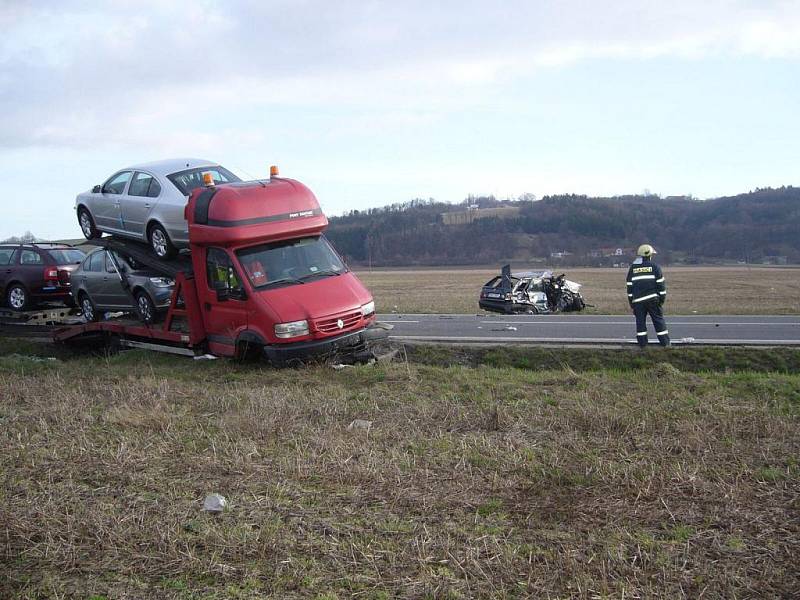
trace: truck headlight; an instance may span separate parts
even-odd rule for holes
[[[309,331],[307,320],[298,321],[276,324],[274,327],[274,331],[277,338],[289,338],[308,335]]]
[[[373,314],[375,311],[375,305],[374,301],[370,301],[369,303],[362,305],[361,310],[363,316],[367,316]]]
[[[163,288],[170,287],[174,285],[174,280],[164,277],[150,277],[149,280],[155,287]]]

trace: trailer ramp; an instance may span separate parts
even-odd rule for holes
[[[112,237],[102,237],[90,241],[91,244],[133,259],[138,263],[164,276],[176,278],[178,273],[182,273],[188,277],[193,276],[193,268],[190,253],[183,252],[171,260],[162,260],[153,255],[148,246],[140,242]]]

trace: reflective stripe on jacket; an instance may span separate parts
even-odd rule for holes
[[[638,303],[656,299],[662,302],[666,299],[666,290],[665,279],[659,266],[651,261],[649,258],[638,257],[630,266],[627,276],[626,282],[628,300],[631,305]]]

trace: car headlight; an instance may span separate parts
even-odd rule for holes
[[[163,277],[150,277],[149,280],[155,287],[164,287],[162,288],[170,287],[174,285],[174,280],[169,278]]]
[[[374,301],[370,301],[369,303],[362,305],[361,310],[363,316],[367,316],[373,314],[375,311],[375,305]]]
[[[274,327],[274,331],[277,338],[289,338],[308,335],[309,331],[307,320],[298,321],[276,324]]]

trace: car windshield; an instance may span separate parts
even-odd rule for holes
[[[61,265],[72,264],[77,264],[81,262],[85,256],[85,253],[76,249],[49,249],[48,252],[56,263]]]
[[[255,289],[304,283],[317,278],[337,276],[348,270],[324,237],[316,236],[261,245],[241,250],[236,253],[243,271],[244,271]]]
[[[220,166],[211,166],[189,169],[168,175],[167,178],[186,196],[190,195],[193,190],[204,185],[203,178],[203,173],[211,173],[215,184],[219,184],[242,181],[241,179],[232,173]]]

